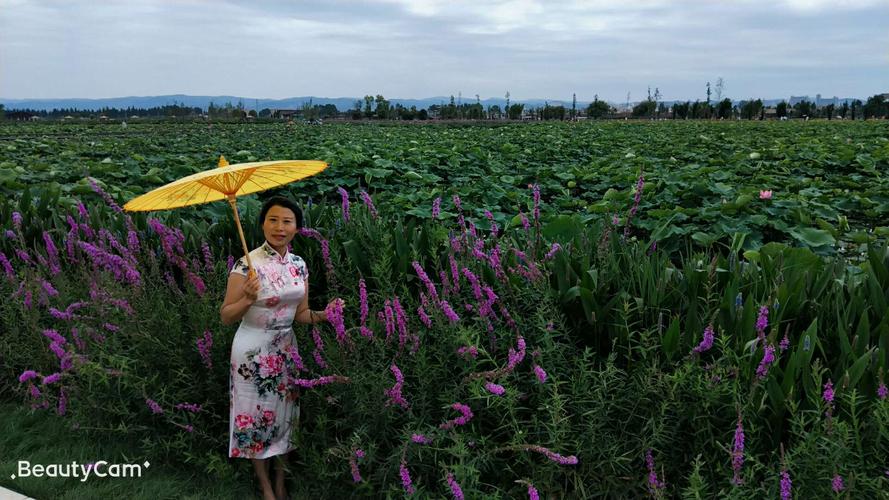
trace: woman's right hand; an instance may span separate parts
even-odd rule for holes
[[[244,295],[251,304],[255,302],[258,298],[258,294],[260,289],[260,281],[259,276],[255,273],[251,273],[249,278],[245,281],[242,289],[244,294]]]

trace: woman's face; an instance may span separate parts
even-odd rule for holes
[[[296,219],[294,212],[287,208],[275,205],[271,207],[266,214],[262,227],[265,238],[272,246],[279,247],[285,247],[294,237],[298,230]]]

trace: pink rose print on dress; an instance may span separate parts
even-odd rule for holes
[[[235,418],[235,423],[239,430],[245,429],[252,425],[254,421],[252,416],[244,414],[240,414]]]
[[[268,425],[269,424],[274,423],[275,419],[275,412],[271,410],[264,410],[263,412],[262,419],[263,417],[263,422]]]
[[[269,307],[273,307],[277,305],[280,301],[280,297],[278,296],[273,296],[275,297],[271,297],[265,301],[266,306]]]
[[[263,378],[273,377],[278,375],[283,371],[284,363],[283,357],[276,354],[261,356],[259,356],[260,374]]]

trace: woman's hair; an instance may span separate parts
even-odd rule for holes
[[[264,202],[259,215],[259,225],[262,226],[266,216],[271,207],[276,206],[280,206],[291,210],[295,216],[297,229],[301,229],[303,226],[303,214],[301,209],[297,206],[295,202],[288,198],[281,196],[273,196]]]

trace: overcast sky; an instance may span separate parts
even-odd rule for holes
[[[513,99],[545,98],[591,100],[594,95],[616,102],[644,98],[648,86],[660,88],[663,100],[704,98],[705,82],[724,78],[724,96],[778,98],[793,95],[864,97],[889,90],[889,0],[634,0],[612,1],[501,0],[243,1],[153,0],[46,1],[0,0],[0,98],[104,97],[177,94],[279,98],[297,96],[349,97],[380,93],[389,98],[417,98],[446,95],[501,97],[509,90]]]

